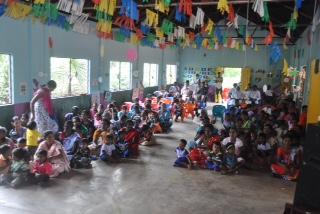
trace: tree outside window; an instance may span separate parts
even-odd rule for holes
[[[127,62],[111,61],[110,62],[110,91],[117,91],[126,90],[130,90],[132,86],[131,87],[132,77],[132,67],[131,63]]]
[[[143,79],[143,83],[144,87],[150,87],[157,86],[158,84],[158,64],[156,64],[144,63]]]
[[[51,79],[57,82],[57,88],[52,92],[53,97],[77,96],[83,94],[88,94],[88,79],[89,73],[90,61],[86,59],[59,58],[55,57],[51,57]]]
[[[7,54],[0,54],[0,105],[9,104],[12,102],[11,91],[11,56]]]

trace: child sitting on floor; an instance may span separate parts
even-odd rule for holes
[[[163,132],[167,132],[170,128],[172,125],[171,117],[171,113],[168,109],[167,111],[167,107],[165,103],[164,102],[161,106],[161,110],[159,112],[159,120],[161,128]]]
[[[264,133],[260,133],[257,138],[256,143],[257,148],[256,149],[256,162],[258,166],[262,168],[270,165],[270,161],[271,151],[272,150],[271,146],[267,141],[266,136]]]
[[[142,135],[142,140],[141,145],[145,146],[149,146],[155,144],[155,141],[154,136],[152,130],[149,125],[145,124],[146,125],[143,125],[141,133]]]
[[[235,153],[235,145],[232,143],[228,143],[226,146],[226,152],[223,157],[222,166],[222,174],[236,173],[237,175],[238,171],[238,166],[237,157]]]
[[[175,118],[175,122],[178,122],[178,118],[181,117],[181,122],[183,122],[184,118],[184,111],[183,102],[182,98],[178,98],[180,99],[175,100],[174,106]]]
[[[129,155],[128,144],[125,140],[125,134],[126,134],[125,130],[120,130],[118,133],[118,138],[116,142],[116,148],[121,158],[127,158]]]
[[[102,136],[103,144],[101,148],[100,154],[100,158],[102,161],[109,162],[113,162],[115,161],[117,157],[116,148],[114,144],[114,138],[113,134],[107,133],[103,133]]]
[[[74,156],[74,162],[75,168],[90,168],[92,167],[91,162],[91,155],[90,150],[88,146],[89,145],[89,141],[87,138],[83,138],[79,146],[79,148],[77,152]]]
[[[175,161],[173,166],[178,167],[189,167],[187,168],[191,169],[191,164],[190,160],[188,156],[189,152],[186,149],[187,141],[185,139],[181,139],[179,145],[176,149],[176,153],[177,157],[176,161]]]
[[[17,148],[12,151],[13,161],[10,168],[10,173],[6,176],[4,180],[5,184],[9,185],[13,188],[17,188],[30,182],[31,180],[31,176],[29,164],[25,161],[25,151],[21,148]]]
[[[16,142],[18,138],[24,137],[24,138],[26,137],[26,133],[27,129],[24,127],[22,127],[20,118],[18,116],[14,116],[12,119],[11,123],[13,127],[9,133],[10,138],[15,142]]]
[[[27,124],[26,140],[27,148],[31,157],[31,159],[34,155],[37,149],[38,145],[38,143],[41,137],[41,132],[40,134],[37,130],[37,125],[35,121],[32,121]]]
[[[0,183],[2,183],[2,178],[9,174],[9,170],[10,172],[11,158],[11,150],[10,146],[6,145],[1,145],[0,148]]]
[[[212,150],[208,153],[207,164],[208,169],[211,170],[218,172],[221,170],[221,166],[223,157],[223,155],[221,151],[221,147],[220,143],[214,143],[212,146]]]
[[[271,170],[273,175],[281,177],[286,180],[290,180],[293,181],[297,179],[300,173],[300,168],[302,160],[301,155],[301,150],[298,150],[292,147],[292,137],[289,135],[287,135],[283,137],[283,146],[278,148],[277,153],[277,163],[271,165]]]
[[[32,158],[30,153],[27,148],[26,143],[26,139],[24,138],[19,138],[17,141],[17,148],[21,148],[24,151],[25,155],[25,161],[28,162],[32,159],[30,158]]]
[[[134,128],[134,124],[132,120],[128,120],[126,124],[126,131],[125,140],[128,144],[129,154],[134,156],[138,156],[139,154],[139,144],[140,138],[139,134]]]
[[[7,129],[4,127],[0,126],[0,146],[5,145],[9,145],[11,150],[13,150],[16,146],[15,144],[10,138],[6,137],[7,133]]]
[[[89,137],[89,130],[83,125],[79,116],[74,116],[72,120],[73,124],[73,129],[79,134],[81,138],[85,138]]]
[[[34,161],[32,168],[32,173],[33,173],[35,178],[35,182],[42,186],[43,185],[45,185],[49,180],[49,178],[52,173],[52,164],[48,161],[47,156],[47,151],[45,150],[39,150],[36,155],[37,156],[37,160]]]

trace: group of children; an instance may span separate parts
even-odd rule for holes
[[[304,134],[306,126],[307,106],[303,106],[300,111],[297,107],[291,96],[285,98],[281,97],[276,101],[277,105],[261,104],[235,105],[231,106],[226,110],[224,118],[222,120],[223,128],[217,129],[216,120],[209,117],[206,110],[202,110],[200,116],[201,123],[194,138],[188,142],[182,138],[176,150],[177,158],[173,166],[183,167],[187,167],[191,169],[196,167],[208,169],[224,174],[231,173],[238,173],[240,168],[257,169],[264,169],[271,170],[273,175],[288,180],[295,180],[298,178],[302,161],[302,146],[300,142],[303,141]]]

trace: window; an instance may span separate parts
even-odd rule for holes
[[[158,64],[154,64],[144,63],[143,81],[144,88],[145,87],[150,87],[157,86],[158,84]]]
[[[51,57],[51,79],[57,82],[57,88],[52,92],[53,97],[75,96],[88,93],[88,79],[89,73],[90,61],[86,59],[81,59],[61,58]]]
[[[176,82],[177,76],[177,66],[175,65],[168,65],[170,64],[166,65],[166,81],[167,85],[174,84],[172,83]]]
[[[242,68],[233,68],[225,67],[224,70],[224,72],[222,76],[223,78],[223,88],[232,88],[234,83],[235,83],[239,84],[241,81],[241,74]]]
[[[110,90],[112,91],[127,90],[131,89],[131,84],[132,68],[131,63],[127,62],[111,61],[110,62]]]
[[[10,55],[6,54],[0,54],[0,105],[6,104],[10,104],[12,102],[11,95],[11,69],[12,71],[11,62],[12,58]]]

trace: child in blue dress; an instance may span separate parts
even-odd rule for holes
[[[118,137],[116,143],[116,147],[117,151],[121,158],[127,158],[129,155],[128,144],[125,140],[125,130],[120,130],[118,133]]]
[[[189,153],[186,149],[187,141],[185,139],[181,139],[180,142],[179,146],[176,149],[176,153],[177,157],[176,161],[175,161],[173,166],[178,167],[182,167],[187,168],[185,167],[191,168],[191,163],[189,157],[188,158]]]
[[[212,146],[212,150],[208,153],[207,164],[208,169],[211,170],[218,172],[221,170],[221,166],[223,157],[221,150],[221,145],[218,143],[214,143]]]
[[[168,109],[167,111],[167,107],[165,103],[163,103],[161,107],[161,110],[159,112],[159,119],[160,125],[162,129],[163,132],[167,132],[168,130],[172,125],[171,117],[171,113]]]
[[[224,174],[231,174],[233,173],[238,174],[238,164],[237,157],[235,153],[235,147],[233,143],[228,143],[226,146],[226,151],[223,157],[222,163],[222,167],[221,173]]]

